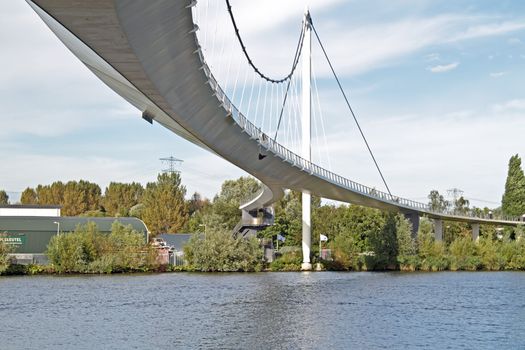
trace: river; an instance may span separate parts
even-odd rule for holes
[[[317,273],[203,274],[176,273],[144,275],[0,277],[0,349],[182,349],[189,348],[212,349],[423,349],[525,349],[525,273],[514,272],[372,273],[348,273],[323,272]]]

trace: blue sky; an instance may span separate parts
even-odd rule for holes
[[[368,1],[316,0],[309,3],[316,26],[325,44],[392,190],[396,194],[422,201],[432,188],[443,192],[452,187],[461,188],[476,206],[497,206],[503,192],[508,160],[515,152],[525,157],[525,3],[521,1]],[[156,125],[151,126],[140,118],[140,113],[95,78],[55,37],[22,0],[0,3],[0,40],[1,48],[0,101],[4,111],[0,116],[0,187],[16,194],[26,187],[57,180],[86,179],[104,186],[111,181],[152,181],[163,167],[158,158],[171,155],[185,160],[180,169],[189,194],[198,191],[211,198],[224,180],[243,175],[242,171]],[[244,38],[251,54],[264,71],[279,76],[287,71],[298,35],[298,28],[306,1],[249,1],[232,0]],[[331,167],[337,173],[370,186],[383,187],[322,59],[314,45],[314,58],[327,137],[320,156],[329,154]],[[208,60],[218,66],[224,57],[214,57],[210,48]],[[221,16],[226,16],[225,8],[219,8]]]

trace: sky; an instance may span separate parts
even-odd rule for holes
[[[525,3],[519,0],[485,1],[376,0],[366,1],[330,0],[248,1],[231,0],[243,39],[255,63],[270,76],[287,74],[293,56],[304,9],[308,4],[316,28],[327,50],[392,192],[397,195],[425,202],[429,192],[435,188],[444,194],[451,188],[460,188],[473,205],[495,207],[499,205],[504,188],[509,158],[514,154],[525,155]],[[141,119],[141,113],[103,84],[65,48],[24,1],[3,1],[0,5],[0,66],[0,101],[3,111],[0,115],[0,188],[7,190],[15,201],[24,188],[52,182],[85,179],[105,187],[110,181],[147,183],[155,180],[157,173],[166,167],[158,158],[172,156],[185,160],[178,168],[189,195],[196,191],[211,199],[218,192],[223,181],[245,175],[243,171],[157,125],[150,125]],[[385,189],[315,42],[312,52],[324,131],[315,145],[314,160],[343,176],[372,187]],[[213,24],[206,26],[206,15],[224,19],[224,28],[230,28],[225,5],[219,1],[215,7],[202,0],[197,11],[206,57],[220,81],[233,86],[229,72],[219,70],[230,58],[211,44],[229,41],[233,46],[227,49],[239,65],[248,68],[230,30],[217,31]]]

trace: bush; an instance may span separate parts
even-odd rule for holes
[[[478,245],[479,254],[481,261],[482,269],[494,271],[504,269],[507,263],[507,259],[503,253],[503,244],[500,242],[492,238],[492,235],[487,235],[487,237],[480,238]]]
[[[10,266],[11,264],[10,258],[9,255],[13,250],[12,246],[8,245],[4,241],[0,241],[0,275],[6,272]]]
[[[505,268],[509,270],[525,270],[525,238],[518,239],[520,240],[504,243],[502,249],[502,253],[506,258],[507,263]]]
[[[359,249],[355,242],[353,237],[349,235],[339,235],[334,238],[332,245],[333,256],[333,262],[323,262],[327,269],[332,270],[360,270],[361,266],[359,256]]]
[[[450,266],[449,261],[446,252],[445,246],[443,242],[439,241],[435,241],[434,237],[429,233],[419,235],[418,240],[419,260],[420,262],[419,269],[425,271],[441,271],[445,270]]]
[[[147,245],[142,234],[134,230],[129,226],[124,226],[117,222],[113,223],[111,232],[108,236],[101,233],[95,223],[90,222],[84,225],[79,225],[73,233],[62,233],[52,237],[47,248],[47,256],[56,272],[61,273],[79,272],[84,273],[101,273],[147,271],[156,268],[156,251]]]
[[[270,264],[271,271],[301,271],[301,265],[303,260],[302,256],[302,252],[300,248],[296,249],[285,249],[283,248],[281,253],[279,257]],[[289,248],[288,246],[284,248]]]
[[[229,231],[221,230],[209,230],[204,238],[195,234],[188,242],[184,248],[185,257],[188,263],[194,271],[209,272],[238,272],[261,271],[263,262],[263,252],[257,239],[254,237],[246,239],[242,238],[234,239]]]
[[[469,237],[459,237],[453,241],[449,248],[451,265],[450,263],[450,270],[466,270],[471,271],[478,270],[482,265],[482,261],[478,254],[477,249],[476,243]]]

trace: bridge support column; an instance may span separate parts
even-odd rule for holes
[[[436,241],[443,241],[443,221],[440,219],[433,219],[434,227],[434,236]]]
[[[309,11],[307,8],[305,14],[305,29],[303,46],[302,67],[302,116],[301,120],[302,134],[302,157],[309,162],[311,158],[311,27]],[[310,257],[311,253],[311,194],[303,191],[302,196],[302,240],[303,262],[300,269],[308,271],[312,269]]]
[[[416,239],[417,237],[417,233],[419,229],[419,223],[420,221],[419,214],[415,212],[404,213],[405,218],[409,220],[412,225],[412,238]]]
[[[480,224],[478,223],[473,223],[472,225],[471,223],[472,231],[472,237],[474,241],[477,241],[479,238]]]
[[[303,192],[302,195],[302,243],[303,261],[300,269],[308,271],[312,270],[311,259],[310,260],[311,250],[311,194]]]

